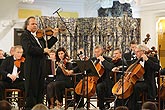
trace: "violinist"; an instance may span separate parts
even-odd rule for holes
[[[116,73],[116,79],[115,80],[117,81],[121,78],[122,72],[121,73],[122,69],[122,62],[124,65],[124,69],[126,69],[127,63],[125,59],[122,59],[122,53],[120,48],[115,48],[117,49],[114,49],[112,60],[115,66],[112,70],[113,73]],[[118,72],[119,71],[121,72]]]
[[[52,82],[50,82],[47,86],[47,97],[50,102],[49,108],[51,109],[54,108],[55,102],[56,100],[57,104],[56,108],[59,109],[62,107],[63,103],[62,104],[63,100],[63,93],[66,87],[67,88],[73,87],[73,83],[72,78],[68,72],[67,73],[65,68],[68,68],[67,61],[69,57],[67,51],[66,52],[65,48],[61,47],[57,49],[56,54],[57,67],[56,70],[56,80]]]
[[[110,80],[109,74],[114,66],[114,65],[111,58],[101,55],[103,54],[103,50],[104,50],[102,46],[98,45],[94,48],[94,55],[96,56],[90,59],[94,62],[97,62],[101,64],[104,69],[104,72],[102,76],[98,79],[97,83],[96,90],[98,101],[98,105],[100,110],[105,110],[104,101],[105,103],[104,98],[109,97],[113,94],[111,94],[111,88],[113,87],[109,87],[112,85],[112,80]]]
[[[47,70],[46,73],[47,71],[47,76],[45,78],[44,88],[44,92],[46,95],[46,89],[48,84],[53,81],[55,80],[56,72],[56,51],[53,49],[51,49],[49,53],[49,59],[46,59],[46,66],[45,70]],[[49,101],[48,102],[49,104]]]
[[[140,93],[145,92],[147,93],[147,99],[151,100],[151,101],[155,99],[156,97],[156,93],[157,89],[156,87],[155,74],[157,70],[158,72],[160,68],[159,61],[153,57],[149,57],[145,54],[146,48],[146,46],[142,45],[137,45],[136,49],[135,50],[136,57],[139,59],[143,59],[139,62],[144,69],[144,74],[142,78],[138,81],[136,83],[134,86],[132,95],[129,98],[128,104],[129,110],[138,110],[140,109],[137,103],[138,100],[140,100]]]
[[[45,60],[47,57],[45,54],[45,53],[49,53],[49,49],[56,43],[57,39],[55,35],[55,34],[48,40],[47,38],[45,41],[44,37],[40,38],[40,39],[36,37],[36,32],[38,29],[37,22],[35,17],[31,16],[26,19],[24,29],[26,30],[22,33],[21,38],[21,44],[23,48],[25,57],[26,57],[25,62],[25,67],[24,71],[25,77],[25,97],[26,95],[25,102],[26,100],[25,106],[25,110],[31,110],[33,106],[39,103],[41,103],[43,102],[44,92],[44,82],[46,70],[44,70],[45,66]]]
[[[116,48],[115,50],[114,48],[112,60],[115,66],[112,70],[112,73],[111,71],[110,76],[113,78],[114,83],[115,83],[121,78],[123,77],[120,75],[123,75],[122,69],[124,65],[124,72],[127,66],[127,63],[125,59],[126,58],[122,59],[122,53],[120,48]],[[122,100],[118,99],[117,98],[116,105],[117,106],[121,106],[122,104]],[[114,79],[115,77],[114,76],[116,75],[116,79]]]
[[[2,63],[0,68],[0,72],[2,75],[2,80],[0,82],[0,99],[1,101],[4,94],[4,90],[8,88],[13,89],[19,89],[24,90],[24,77],[22,68],[23,69],[22,67],[21,69],[21,64],[23,64],[24,60],[23,56],[22,58],[23,51],[22,46],[18,45],[16,46],[14,46],[14,55],[12,56],[7,57]]]

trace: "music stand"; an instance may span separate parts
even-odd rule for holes
[[[75,60],[76,63],[76,62],[79,69],[83,74],[84,76],[83,79],[82,79],[83,81],[82,81],[82,89],[81,92],[83,94],[84,97],[84,92],[83,89],[85,89],[85,93],[87,93],[87,94],[85,94],[87,99],[87,101],[85,102],[84,107],[87,102],[87,110],[89,110],[89,104],[91,104],[94,107],[96,108],[92,103],[89,103],[89,97],[88,97],[88,89],[86,89],[86,88],[88,88],[88,76],[96,76],[96,77],[99,77],[99,75],[95,67],[94,63],[91,60],[82,61],[82,60]],[[86,88],[84,88],[84,84],[87,84],[87,87]],[[80,99],[77,105],[78,106],[82,98],[82,97]],[[87,78],[87,80],[84,79]],[[86,83],[84,82],[87,81]]]

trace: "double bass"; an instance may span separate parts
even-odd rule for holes
[[[143,76],[144,72],[144,68],[139,63],[141,59],[141,58],[136,61],[136,62],[129,66],[125,73],[124,77],[123,75],[123,80],[122,78],[114,85],[112,89],[112,93],[120,99],[124,98],[125,99],[129,97],[133,92],[133,88],[138,79],[139,79]]]
[[[81,80],[80,81],[76,86],[75,91],[78,95],[82,95],[89,98],[90,97],[91,97],[95,94],[96,90],[97,81],[99,78],[100,77],[103,75],[104,71],[104,69],[99,62],[95,61],[97,62],[94,62],[95,67],[99,75],[99,77],[97,76],[88,76]],[[87,94],[87,90],[88,88],[88,92]]]

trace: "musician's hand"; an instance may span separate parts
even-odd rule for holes
[[[44,48],[44,53],[49,53],[50,51],[50,49],[46,48]]]
[[[58,63],[58,66],[62,69],[64,67],[62,63]]]
[[[112,70],[112,72],[118,72],[119,70],[119,68],[118,67],[114,67]]]
[[[11,81],[15,81],[17,76],[12,74],[8,74],[10,75],[6,75],[11,79],[13,80]]]
[[[53,36],[56,37],[58,35],[59,31],[59,30],[60,29],[57,28],[53,29]]]
[[[147,61],[148,59],[147,55],[145,54],[144,53],[141,57],[143,58],[143,60]]]
[[[68,70],[67,72],[69,76],[72,74],[73,74],[73,70]]]
[[[100,56],[96,58],[99,59],[101,62],[105,60],[103,57],[104,56]]]

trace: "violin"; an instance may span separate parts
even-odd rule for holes
[[[25,60],[24,56],[23,58],[22,56],[21,58],[16,60],[15,62],[14,60],[14,65],[18,68],[20,68],[21,64],[21,62],[24,62]]]
[[[53,36],[54,32],[55,34],[58,33],[59,29],[58,28],[54,29],[52,29],[48,27],[49,28],[43,29],[38,29],[36,33],[37,38],[42,38],[44,35],[49,36]]]
[[[112,62],[115,63],[116,63],[122,59],[117,57],[112,57]]]
[[[68,58],[63,58],[65,59],[58,61],[60,62],[56,62],[58,63],[56,64],[62,64],[65,69],[66,67],[67,62],[68,63],[70,59]],[[59,66],[59,65],[56,67],[58,68]]]

